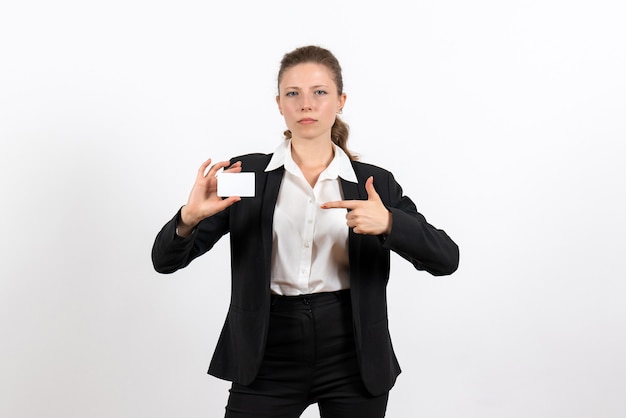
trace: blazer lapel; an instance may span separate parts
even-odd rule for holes
[[[358,280],[355,279],[358,275],[359,264],[358,263],[362,236],[353,232],[353,229],[349,229],[349,235],[348,244],[350,268],[351,286],[354,290],[358,290]],[[341,179],[341,186],[344,200],[357,200],[362,199],[359,195],[359,191],[358,184]]]
[[[359,199],[358,184],[353,182],[347,181],[340,177],[341,182],[341,186],[344,198],[344,200],[355,200]]]
[[[348,238],[348,251],[350,270],[350,277],[351,299],[353,311],[353,319],[355,322],[355,330],[357,333],[357,339],[361,342],[361,324],[359,312],[360,312],[360,303],[361,299],[360,294],[360,285],[359,280],[361,267],[359,263],[362,255],[360,255],[362,239],[362,235],[355,234],[352,228],[350,228]],[[341,186],[344,200],[358,200],[363,198],[359,194],[359,189],[358,184],[341,179]]]
[[[284,169],[285,168],[281,167],[267,173],[267,174],[262,194],[261,215],[263,251],[266,262],[265,276],[268,281],[268,287],[271,274],[272,240],[273,232],[273,218],[276,205],[281,182],[283,177]]]

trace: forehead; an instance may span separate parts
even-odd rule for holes
[[[316,63],[302,63],[289,68],[282,74],[280,85],[284,87],[301,87],[323,85],[335,85],[332,72],[327,66]]]

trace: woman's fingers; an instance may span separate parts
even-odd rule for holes
[[[204,179],[214,177],[220,169],[224,168],[224,171],[235,173],[240,172],[242,168],[242,164],[240,160],[231,165],[229,161],[221,161],[211,166],[212,159],[210,158],[202,164],[198,170],[198,179]]]
[[[198,170],[198,177],[205,177],[205,172],[206,174],[207,168],[211,163],[212,159],[210,158],[204,162],[200,167]]]
[[[241,172],[242,166],[242,165],[241,161],[238,161],[230,165],[227,169],[223,170],[230,173],[234,173]]]

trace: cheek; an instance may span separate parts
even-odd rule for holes
[[[292,104],[284,104],[282,107],[282,113],[285,115],[292,115],[297,112],[297,108]]]
[[[333,114],[333,116],[336,112],[337,106],[335,103],[327,102],[321,106],[321,110],[326,114]]]

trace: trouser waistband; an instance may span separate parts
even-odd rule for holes
[[[323,292],[293,296],[273,295],[271,297],[271,305],[273,309],[279,308],[282,310],[297,309],[311,305],[323,305],[339,301],[350,301],[350,289],[345,289],[343,290],[328,292]]]

